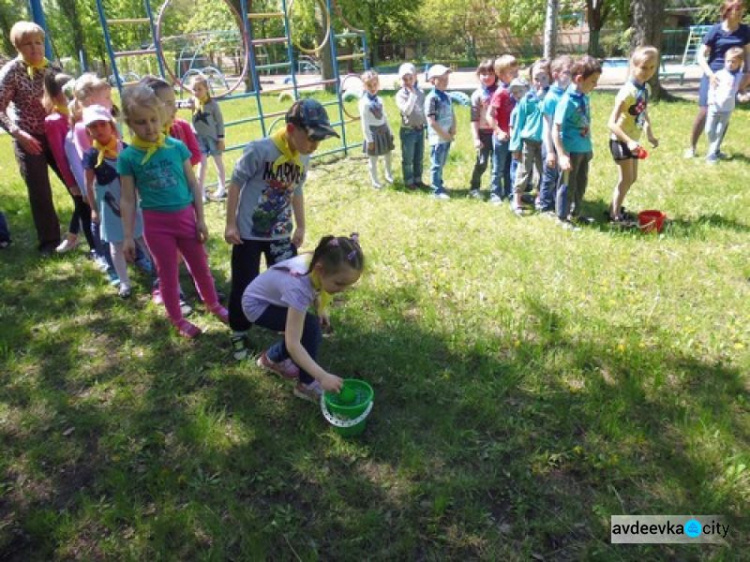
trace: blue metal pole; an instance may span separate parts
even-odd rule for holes
[[[32,16],[32,20],[40,26],[45,32],[45,55],[47,59],[52,60],[54,56],[49,36],[49,31],[47,27],[41,0],[29,0],[29,8]]]
[[[112,68],[118,90],[121,93],[123,85],[117,66],[115,54],[111,41],[111,37],[109,32],[109,28],[102,0],[97,0],[97,8],[104,35],[105,44]]]

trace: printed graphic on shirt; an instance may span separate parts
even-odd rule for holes
[[[144,187],[155,191],[168,190],[176,187],[180,185],[179,180],[173,172],[173,164],[167,160],[161,160],[143,168],[142,172],[143,176],[139,178]]]
[[[637,92],[634,103],[628,107],[628,114],[634,117],[636,126],[639,128],[643,128],[645,121],[645,112],[647,105],[646,90],[637,90]]]
[[[590,130],[590,121],[588,115],[588,105],[585,100],[577,106],[574,114],[573,115],[573,123],[575,128],[579,130],[581,137],[586,138],[589,136]]]
[[[302,174],[302,168],[293,162],[286,162],[278,166],[274,173],[273,162],[264,162],[263,179],[267,186],[261,193],[252,216],[252,235],[265,238],[279,236],[291,236],[292,216],[291,200],[295,187],[300,181]]]

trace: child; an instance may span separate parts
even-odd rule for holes
[[[514,160],[519,162],[520,172],[517,173],[514,184],[514,200],[510,208],[518,215],[522,215],[522,196],[529,181],[535,183],[542,178],[542,143],[543,125],[542,102],[547,90],[549,82],[549,62],[543,59],[535,62],[531,68],[530,75],[533,87],[522,97],[514,110],[515,121],[511,136],[509,148],[513,155]]]
[[[732,47],[727,52],[725,56],[724,68],[715,72],[715,80],[709,90],[708,97],[708,109],[705,130],[710,146],[705,160],[710,164],[717,164],[719,160],[726,157],[720,150],[721,145],[733,111],[735,107],[737,94],[743,79],[743,75],[741,71],[744,59],[744,50],[739,47]]]
[[[375,189],[379,189],[383,186],[378,179],[377,164],[378,156],[383,156],[385,163],[385,181],[391,185],[393,181],[391,166],[391,153],[395,148],[392,135],[384,109],[382,100],[377,94],[379,90],[379,80],[377,72],[373,70],[368,70],[362,74],[362,79],[365,89],[359,103],[359,109],[364,139],[363,149],[369,160],[369,172],[372,185]]]
[[[164,104],[166,111],[165,134],[183,142],[187,147],[190,153],[190,162],[192,166],[199,164],[202,158],[201,148],[189,122],[176,117],[177,106],[174,91],[171,85],[163,79],[153,76],[145,76],[138,83],[149,87]]]
[[[121,179],[121,207],[124,235],[123,250],[126,258],[132,261],[135,256],[134,230],[137,192],[143,212],[144,235],[157,267],[162,297],[170,320],[182,336],[193,339],[202,331],[183,317],[179,301],[178,268],[180,254],[184,257],[199,293],[208,310],[224,323],[228,322],[228,312],[219,303],[203,244],[209,236],[204,218],[202,198],[189,161],[189,151],[182,142],[164,135],[165,108],[154,92],[146,86],[137,85],[124,89],[122,96],[123,112],[126,122],[133,133],[132,144],[123,150],[117,164]]]
[[[513,108],[510,115],[508,132],[509,136],[509,140],[508,147],[509,153],[508,157],[510,161],[510,183],[512,192],[515,184],[517,170],[520,162],[513,157],[513,153],[510,149],[510,143],[517,125],[518,113],[518,106],[520,102],[529,90],[529,83],[523,78],[518,77],[513,79],[508,87],[508,91],[513,104]],[[514,199],[511,195],[509,202],[512,211],[514,208]]]
[[[118,293],[121,298],[130,298],[131,288],[123,246],[123,226],[120,209],[121,189],[117,168],[118,155],[124,147],[118,138],[116,124],[110,112],[102,106],[92,105],[83,109],[82,122],[89,134],[93,145],[84,155],[83,162],[85,170],[86,191],[91,211],[92,220],[100,225],[101,238],[109,243],[112,260],[120,281]],[[142,237],[142,219],[140,207],[136,211],[135,228],[133,234],[136,245],[140,248],[144,255],[148,257],[148,251]]]
[[[497,88],[497,77],[494,70],[494,60],[486,59],[479,64],[476,73],[480,85],[471,96],[471,131],[476,152],[476,158],[472,174],[469,195],[473,198],[480,198],[480,191],[481,177],[485,171],[493,153],[493,130],[487,119],[487,112],[492,97]]]
[[[416,68],[412,63],[403,63],[399,69],[399,76],[403,85],[396,94],[396,104],[400,111],[401,117],[400,137],[402,150],[402,165],[403,181],[407,188],[414,189],[428,187],[422,182],[424,143],[426,121],[424,110],[425,95],[418,86]]]
[[[493,165],[491,179],[492,188],[490,202],[497,205],[501,203],[504,197],[510,199],[512,190],[510,174],[511,160],[509,151],[510,131],[510,118],[515,102],[508,89],[513,79],[517,77],[519,68],[516,58],[507,54],[498,58],[495,62],[495,72],[499,82],[498,87],[491,99],[487,114],[487,121],[494,131],[493,140]]]
[[[364,267],[364,256],[354,233],[350,238],[326,236],[321,239],[313,254],[299,256],[273,266],[257,278],[247,287],[242,299],[244,313],[250,322],[277,332],[284,331],[284,339],[262,353],[257,362],[259,366],[289,379],[299,379],[294,389],[294,396],[318,403],[323,390],[336,392],[341,389],[342,379],[324,370],[317,364],[317,353],[321,340],[321,325],[329,326],[330,322],[325,309],[333,294],[346,290],[359,280]],[[308,311],[314,304],[318,315]]]
[[[554,121],[553,138],[559,159],[562,174],[556,200],[556,212],[562,227],[571,230],[577,229],[573,222],[591,222],[588,218],[581,216],[581,204],[587,187],[589,163],[593,155],[590,126],[590,104],[588,95],[596,86],[602,71],[600,63],[590,55],[585,55],[574,63],[571,69],[572,82],[556,108]]]
[[[439,200],[448,200],[449,196],[443,182],[443,171],[456,131],[456,121],[450,97],[444,92],[448,85],[450,69],[439,63],[430,67],[427,74],[427,80],[433,84],[434,88],[425,98],[425,112],[428,124],[428,139],[431,149],[431,183],[434,197]]]
[[[543,105],[543,158],[544,164],[539,196],[536,206],[537,211],[545,213],[554,213],[557,186],[559,175],[559,171],[555,146],[552,135],[554,123],[554,116],[557,105],[568,87],[570,82],[570,71],[573,61],[569,55],[561,55],[553,60],[550,66],[550,72],[553,83],[544,98]]]
[[[309,167],[310,155],[317,150],[320,141],[330,137],[340,137],[330,125],[328,116],[323,106],[314,99],[303,99],[294,103],[286,113],[286,126],[271,137],[250,142],[235,167],[228,190],[225,240],[232,245],[231,270],[231,291],[229,301],[229,322],[232,333],[231,338],[234,358],[241,360],[248,356],[246,335],[251,325],[242,311],[242,296],[246,288],[259,274],[261,254],[265,255],[267,267],[294,256],[304,240],[305,228],[305,214],[303,188]],[[296,227],[293,231],[292,213]]]
[[[647,109],[648,101],[647,82],[658,69],[659,51],[653,46],[640,46],[632,53],[630,61],[630,79],[619,91],[616,97],[613,111],[609,119],[608,126],[611,132],[609,145],[612,156],[618,166],[619,172],[618,182],[613,192],[612,201],[609,211],[609,219],[614,222],[631,222],[634,218],[627,214],[622,206],[627,193],[637,179],[640,146],[639,141],[641,130],[645,130],[649,142],[654,147],[658,146],[658,140],[654,137]]]
[[[225,149],[223,116],[219,104],[210,96],[208,80],[202,75],[195,75],[192,79],[190,86],[194,93],[193,102],[193,112],[192,121],[201,151],[201,162],[199,168],[199,183],[205,196],[204,184],[207,165],[207,155],[212,156],[218,177],[218,187],[212,197],[216,199],[222,199],[226,197],[225,180],[225,171],[222,154]]]
[[[71,219],[67,236],[56,249],[56,253],[64,253],[73,250],[77,245],[79,233],[82,225],[86,239],[92,252],[97,246],[91,231],[91,209],[85,201],[83,195],[69,164],[65,149],[66,137],[70,131],[68,101],[64,91],[65,86],[74,80],[71,76],[61,73],[55,74],[47,72],[44,79],[44,93],[42,104],[48,113],[44,123],[45,132],[50,146],[51,151],[65,185],[73,200],[74,209]]]

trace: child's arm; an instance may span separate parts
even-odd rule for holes
[[[475,149],[479,151],[482,147],[482,145],[479,134],[479,125],[482,102],[482,96],[475,93],[471,98],[470,117],[471,132]]]
[[[559,160],[561,170],[568,171],[571,169],[571,165],[569,155],[564,149],[561,136],[561,124],[555,121],[553,132],[553,139]]]
[[[456,133],[457,130],[456,125],[457,124],[455,112],[452,103],[451,104],[452,122],[451,126],[449,130],[449,134],[452,142],[452,140],[454,140]]]
[[[201,243],[205,243],[208,239],[208,230],[204,218],[203,200],[201,190],[195,177],[189,158],[186,158],[183,162],[183,170],[189,187],[193,195],[195,212],[196,216],[197,238]]]
[[[312,359],[301,343],[301,339],[304,327],[306,312],[292,308],[288,309],[284,338],[287,350],[295,364],[316,379],[324,390],[338,392],[341,388],[343,382],[341,378],[326,371],[320,367],[316,361]]]
[[[225,128],[223,119],[223,115],[218,102],[214,101],[215,110],[214,113],[214,117],[216,122],[217,134],[217,147],[222,153],[225,149]]]
[[[545,113],[543,116],[544,121],[543,132],[543,139],[546,152],[546,162],[548,167],[552,168],[556,167],[557,163],[554,140],[553,139],[553,131],[554,125],[552,116]]]
[[[364,94],[359,103],[359,108],[363,137],[367,145],[368,152],[371,152],[375,150],[374,138],[370,128],[372,116],[368,108],[368,104]]]
[[[133,236],[135,224],[136,210],[136,199],[134,179],[132,175],[121,175],[120,178],[121,189],[120,206],[123,230],[123,254],[128,261],[134,262],[136,257],[136,248]],[[95,208],[96,207],[92,206],[92,216]]]
[[[638,142],[627,135],[618,123],[619,119],[627,104],[627,99],[621,98],[618,96],[608,122],[608,128],[617,138],[621,142],[625,143],[631,152],[637,149],[640,145]]]
[[[511,118],[512,124],[510,138],[509,149],[513,154],[513,158],[516,160],[521,160],[521,155],[522,143],[521,132],[525,124],[527,113],[527,102],[525,96],[517,105],[514,113],[515,119]]]
[[[296,192],[292,197],[292,206],[295,225],[295,229],[291,239],[292,244],[297,248],[300,248],[304,242],[305,230],[305,216],[304,195],[301,191],[297,194]]]
[[[235,245],[243,244],[237,224],[237,213],[240,197],[240,186],[232,180],[228,187],[225,232],[224,238],[227,243]]]
[[[648,140],[652,147],[656,148],[659,144],[658,138],[654,136],[648,110],[646,110],[644,117],[644,129],[646,133]]]
[[[401,113],[407,116],[412,113],[416,104],[418,97],[413,89],[404,87],[396,94],[396,103]]]
[[[432,128],[440,138],[448,142],[452,141],[452,137],[449,131],[445,131],[436,118],[437,110],[436,106],[437,100],[435,97],[431,97],[428,101],[425,113],[426,113],[428,126]],[[453,121],[455,127],[455,117]]]
[[[85,197],[91,209],[91,218],[92,222],[99,223],[98,208],[96,204],[96,200],[94,188],[94,182],[95,174],[92,169],[85,169]]]

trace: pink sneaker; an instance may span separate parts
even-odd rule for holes
[[[323,390],[317,380],[307,384],[300,382],[294,387],[293,394],[297,397],[315,403],[319,402],[323,392]]]
[[[194,339],[202,333],[202,330],[193,324],[188,321],[184,319],[175,325],[180,335],[189,339]]]
[[[229,323],[229,315],[227,309],[218,304],[208,310],[219,319],[222,323],[227,324]]]
[[[278,374],[284,378],[289,379],[297,379],[299,375],[299,369],[290,358],[279,362],[274,362],[269,359],[265,350],[259,357],[256,364],[260,367]]]

